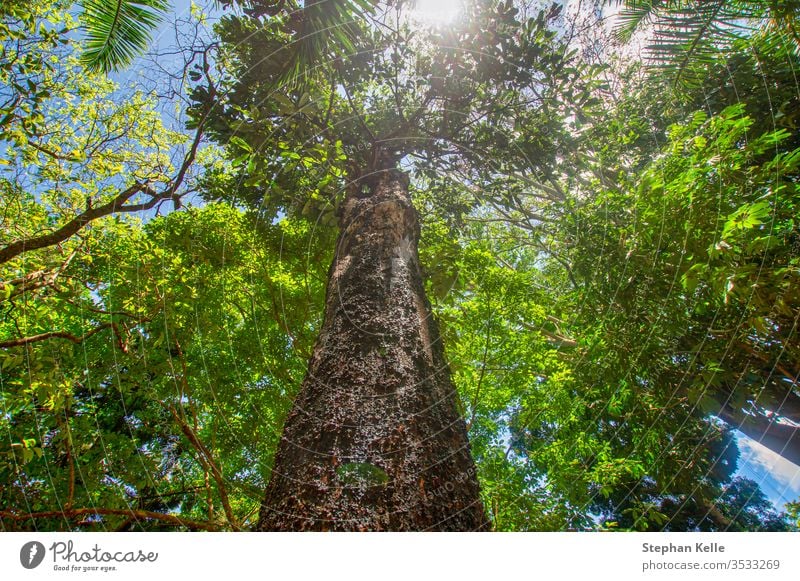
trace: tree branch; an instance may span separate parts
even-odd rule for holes
[[[177,191],[194,161],[203,135],[203,130],[212,106],[208,105],[198,123],[191,146],[170,185],[160,192],[156,192],[146,184],[136,183],[127,188],[110,201],[98,207],[89,207],[52,233],[32,238],[18,240],[0,249],[0,265],[26,252],[52,246],[68,239],[89,223],[99,218],[116,213],[136,212],[150,209],[160,202],[171,199],[178,205],[181,196],[177,195]],[[150,200],[144,203],[127,205],[125,204],[138,193],[145,193],[151,196]],[[206,72],[208,66],[207,61],[204,65]]]
[[[0,519],[8,519],[18,522],[29,520],[52,518],[61,518],[70,519],[86,515],[107,516],[125,516],[135,520],[157,520],[178,526],[182,526],[194,530],[216,531],[220,528],[214,523],[186,519],[177,516],[144,510],[124,509],[84,508],[78,508],[59,511],[51,511],[28,513],[17,513],[13,511],[0,510]]]
[[[202,443],[196,433],[187,422],[183,420],[177,411],[174,406],[170,406],[169,411],[179,426],[186,437],[199,453],[198,458],[201,464],[210,470],[216,483],[226,517],[230,524],[235,530],[239,529],[236,519],[229,501],[223,475],[219,467],[213,459],[213,456],[206,446]]]
[[[0,250],[0,264],[4,263],[25,252],[39,249],[54,245],[64,241],[74,235],[88,223],[98,218],[117,212],[133,211],[124,207],[124,203],[140,192],[146,192],[150,189],[144,184],[136,183],[117,195],[114,199],[103,205],[95,208],[90,207],[56,230],[48,234],[28,239],[21,239],[10,244]],[[153,205],[157,199],[154,194]]]
[[[58,277],[65,271],[77,253],[77,248],[67,258],[61,265],[54,269],[50,270],[40,270],[7,282],[6,283],[0,282],[0,290],[4,290],[7,283],[14,287],[7,300],[13,298],[26,292],[35,290],[40,288],[53,286]]]
[[[376,138],[364,119],[360,114],[354,103],[347,86],[340,73],[340,80],[345,93],[346,98],[353,112],[354,116],[356,116],[358,120],[369,136],[371,143],[375,143]]]
[[[0,342],[0,348],[8,348],[26,345],[31,343],[54,338],[59,338],[71,341],[76,344],[80,344],[87,339],[105,329],[112,327],[113,323],[104,323],[86,333],[80,337],[64,331],[53,331],[31,336],[14,339]]]

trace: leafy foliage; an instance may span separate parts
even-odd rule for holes
[[[360,191],[378,168],[399,167],[410,173],[412,195],[422,221],[421,261],[467,424],[488,513],[496,530],[786,530],[796,525],[797,502],[787,506],[791,519],[774,508],[754,483],[739,476],[738,431],[756,434],[800,424],[797,211],[799,147],[795,49],[763,33],[718,42],[699,16],[682,33],[678,55],[699,37],[690,60],[697,79],[673,99],[673,77],[641,76],[635,67],[614,79],[607,68],[588,65],[560,34],[558,7],[523,14],[512,2],[469,2],[463,17],[448,28],[419,29],[400,17],[404,5],[364,2],[250,2],[220,20],[217,79],[202,64],[185,72],[192,84],[191,135],[165,123],[155,97],[122,89],[86,69],[67,32],[76,25],[59,3],[3,3],[0,116],[0,435],[0,521],[5,530],[82,530],[243,529],[253,524],[284,419],[303,376],[319,326],[338,209],[346,191]],[[387,475],[369,463],[343,465],[341,477],[353,486],[385,486]],[[793,13],[772,2],[752,14],[786,33]],[[709,3],[703,9],[722,30],[728,13],[757,3]],[[690,3],[651,3],[638,15],[658,17]],[[189,190],[200,193],[200,206],[180,205]],[[199,146],[206,131],[218,145]]]

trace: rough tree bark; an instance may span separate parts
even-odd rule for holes
[[[259,520],[259,530],[333,530],[366,531],[480,530],[488,528],[466,433],[438,331],[423,286],[418,256],[419,225],[417,214],[410,201],[407,176],[394,168],[376,173],[366,193],[351,190],[343,204],[339,219],[340,232],[328,282],[324,323],[310,359],[308,372],[285,424]]]

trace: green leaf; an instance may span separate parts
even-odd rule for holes
[[[728,220],[725,224],[722,235],[725,239],[737,230],[749,230],[761,225],[771,215],[772,211],[769,202],[763,200],[758,202],[741,206],[737,211],[730,215]]]
[[[135,57],[146,48],[150,40],[150,34],[162,20],[163,14],[169,5],[168,0],[80,0],[83,11],[80,17],[86,35],[84,50],[81,61],[89,70],[107,73],[130,64]]]
[[[249,153],[253,152],[251,145],[242,138],[238,136],[233,136],[229,138],[229,143],[230,143]]]

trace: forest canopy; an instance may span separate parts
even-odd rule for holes
[[[507,531],[788,531],[800,527],[800,232],[797,225],[800,163],[800,3],[791,1],[569,2],[466,0],[447,13],[414,0],[222,0],[179,10],[179,2],[118,2],[132,27],[117,29],[107,12],[113,1],[11,1],[0,5],[0,529],[7,531],[253,530],[278,527],[268,513],[286,499],[292,474],[327,502],[358,503],[376,514],[407,489],[472,521],[453,519],[453,527]],[[754,447],[793,474],[757,478],[741,453]],[[301,475],[315,466],[291,455],[305,437],[331,454],[331,466]],[[443,405],[443,413],[401,409],[403,400],[353,400],[360,388],[410,394],[408,406]],[[458,477],[407,473],[429,460]],[[383,515],[349,528],[405,528]],[[361,443],[398,441],[403,460]],[[421,320],[409,332],[400,300],[407,300]],[[309,507],[310,528],[337,528],[323,520]],[[397,234],[394,246],[378,257],[379,245]]]

